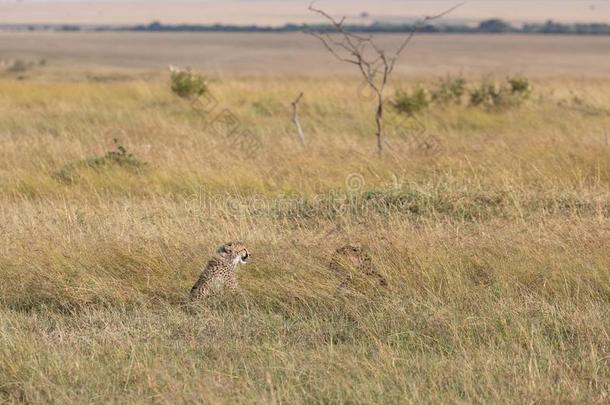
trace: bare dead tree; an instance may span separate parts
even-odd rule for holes
[[[306,33],[318,39],[331,54],[340,61],[355,65],[358,69],[368,86],[374,94],[377,102],[375,118],[376,128],[377,150],[380,156],[383,152],[384,138],[383,118],[384,114],[384,92],[390,77],[394,70],[397,61],[416,33],[429,22],[447,15],[461,5],[461,3],[437,15],[427,16],[414,26],[413,30],[407,35],[395,52],[389,54],[378,46],[372,35],[362,35],[348,31],[345,25],[346,16],[338,20],[322,10],[315,8],[312,2],[309,7],[310,11],[318,14],[330,23],[330,29],[307,29]]]
[[[292,102],[293,112],[292,121],[296,128],[300,143],[303,145],[305,144],[305,136],[302,127],[300,123],[299,112],[299,103],[305,94],[301,92],[297,98]]]

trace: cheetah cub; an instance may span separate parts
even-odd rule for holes
[[[198,280],[192,288],[190,294],[191,298],[199,298],[208,296],[214,287],[220,287],[225,286],[234,291],[238,286],[236,270],[238,264],[246,264],[250,256],[250,253],[244,244],[240,242],[228,242],[218,248],[216,252],[208,262],[207,265],[201,274]]]
[[[332,257],[328,268],[337,275],[342,280],[339,288],[347,288],[354,279],[354,269],[357,273],[376,278],[380,286],[387,286],[387,280],[381,275],[376,267],[373,263],[370,255],[366,249],[362,247],[351,245],[346,245],[336,250]]]

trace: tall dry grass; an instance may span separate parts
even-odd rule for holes
[[[433,148],[423,147],[395,116],[387,118],[390,147],[382,160],[375,155],[371,106],[357,96],[358,83],[348,78],[264,77],[219,77],[211,86],[221,108],[228,108],[259,140],[255,145],[227,139],[226,129],[214,132],[202,117],[172,97],[164,78],[134,78],[96,83],[77,76],[64,80],[0,81],[0,376],[0,400],[8,402],[106,403],[257,402],[284,403],[607,403],[610,393],[610,147],[605,136],[610,125],[610,81],[551,79],[537,82],[535,96],[524,106],[497,112],[454,106],[434,108],[417,118],[424,124],[423,140],[434,142]],[[253,253],[253,262],[240,270],[241,291],[194,304],[187,301],[188,291],[215,245],[230,239],[245,240]],[[365,286],[340,296],[326,270],[330,252],[347,241],[367,245],[390,284],[388,290]],[[138,169],[114,162],[90,163],[115,148],[114,137],[145,166]],[[290,100],[304,90],[301,118],[308,140],[303,149],[290,122]],[[400,79],[396,87],[414,84]]]

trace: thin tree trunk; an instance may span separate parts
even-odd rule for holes
[[[296,100],[292,102],[293,110],[293,118],[292,120],[297,130],[297,132],[301,145],[305,145],[305,136],[302,127],[300,123],[299,115],[298,111],[299,103],[304,94],[300,93]]]
[[[383,130],[383,124],[384,104],[383,95],[378,93],[378,105],[376,115],[376,123],[377,131],[376,129],[377,144],[377,148],[379,156],[381,157],[383,152],[383,139],[384,135]]]

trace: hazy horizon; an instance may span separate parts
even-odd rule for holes
[[[280,25],[287,23],[311,22],[318,19],[307,10],[310,0],[234,0],[229,2],[216,0],[130,0],[126,1],[106,0],[0,0],[0,24],[41,23],[121,24],[146,23],[159,20],[164,23],[190,23],[209,24],[213,23],[238,24]],[[501,18],[515,23],[544,21],[550,19],[561,22],[610,22],[610,2],[602,0],[581,1],[573,0],[540,0],[535,3],[525,0],[470,0],[452,13],[446,20],[477,21],[490,18]],[[460,3],[456,0],[379,0],[375,1],[319,0],[316,5],[336,15],[347,15],[356,23],[362,13],[369,13],[369,20],[388,21],[407,20],[442,11]]]

